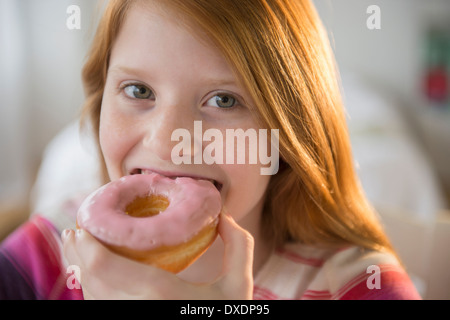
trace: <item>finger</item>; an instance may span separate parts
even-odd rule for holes
[[[62,242],[63,246],[63,254],[67,264],[67,266],[75,266],[77,271],[72,272],[79,284],[82,284],[83,299],[87,300],[91,300],[95,298],[93,296],[89,291],[90,284],[97,288],[103,286],[100,284],[96,284],[95,281],[85,281],[84,282],[85,278],[89,278],[88,273],[88,269],[84,268],[83,263],[79,256],[77,251],[75,231],[70,229],[67,229],[62,232],[61,237]]]
[[[90,234],[83,230],[77,229],[76,231],[70,230],[63,231],[62,236],[64,253],[68,262],[73,265],[79,266],[80,268],[92,270],[100,269],[104,269],[105,265],[104,266],[106,252],[106,248],[93,238]]]
[[[63,255],[68,266],[71,265],[79,266],[80,261],[78,255],[76,251],[75,242],[75,234],[74,230],[68,229],[67,229],[62,232],[61,237],[62,242],[63,246]],[[79,280],[78,277],[77,280]]]
[[[104,290],[104,286],[100,283],[94,278],[90,276],[89,271],[85,266],[85,263],[78,253],[79,240],[78,242],[76,234],[80,233],[73,230],[67,229],[62,232],[61,237],[63,245],[63,250],[64,256],[68,265],[76,266],[80,272],[73,272],[78,282],[82,285],[83,295],[85,300],[89,299],[93,299],[93,295],[89,293],[90,287]]]
[[[163,270],[125,258],[112,252],[90,234],[83,230],[78,230],[75,236],[75,254],[77,261],[82,269],[82,279],[84,282],[84,287],[89,286],[88,290],[94,297],[102,297],[107,290],[111,291],[113,290],[119,294],[125,294],[120,299],[127,297],[137,298],[144,292],[149,293],[148,288],[169,288],[173,287],[178,279],[172,274]],[[153,299],[159,298],[158,290],[155,289]]]
[[[252,290],[253,275],[252,277],[254,241],[253,238],[249,232],[239,226],[229,214],[222,214],[219,225],[219,233],[224,243],[224,268],[222,273],[223,277],[221,283],[225,286],[224,290],[234,290],[238,287],[242,288],[244,294],[248,294],[247,290]]]
[[[219,233],[223,241],[225,249],[225,266],[227,272],[246,272],[249,266],[251,267],[253,263],[253,257],[254,241],[252,235],[247,231],[238,225],[230,215],[222,214],[219,225]]]

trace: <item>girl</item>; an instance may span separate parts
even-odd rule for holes
[[[419,297],[397,258],[372,209],[365,198],[355,175],[335,68],[327,38],[312,4],[306,0],[111,0],[99,25],[83,74],[87,97],[83,116],[91,121],[97,134],[106,181],[132,174],[145,174],[153,171],[170,177],[191,176],[214,180],[228,213],[221,215],[219,226],[219,237],[210,249],[188,269],[176,275],[120,257],[110,252],[85,231],[66,230],[62,233],[63,251],[68,264],[80,267],[83,298],[104,299],[352,299],[414,299]],[[279,129],[279,167],[275,175],[261,175],[262,163],[250,164],[247,156],[245,164],[226,163],[174,164],[171,154],[177,142],[172,141],[172,133],[180,127],[193,131],[195,121],[201,121],[203,130],[216,129],[224,134],[229,129]],[[67,298],[81,298],[80,292],[68,286],[62,289]],[[202,149],[209,144],[203,141]],[[194,157],[193,153],[182,156]]]

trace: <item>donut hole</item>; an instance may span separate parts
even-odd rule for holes
[[[169,206],[170,202],[166,197],[159,195],[148,195],[150,196],[138,197],[126,206],[125,210],[126,214],[135,217],[140,218],[149,217],[157,215],[165,210]]]

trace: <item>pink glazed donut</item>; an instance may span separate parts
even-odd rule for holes
[[[126,176],[105,185],[88,196],[79,209],[77,216],[77,228],[84,229],[113,251],[128,258],[155,266],[174,273],[178,273],[198,258],[212,243],[217,235],[217,226],[220,212],[222,207],[220,193],[210,181],[183,177],[172,179],[155,173]]]

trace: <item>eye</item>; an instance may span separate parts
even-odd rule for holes
[[[126,95],[131,98],[140,99],[148,99],[152,100],[154,99],[154,95],[153,91],[144,85],[136,84],[129,84],[131,85],[126,85],[123,89]]]
[[[236,105],[237,101],[234,97],[228,94],[217,94],[208,100],[206,104],[210,106],[212,106],[225,109],[234,107]]]

